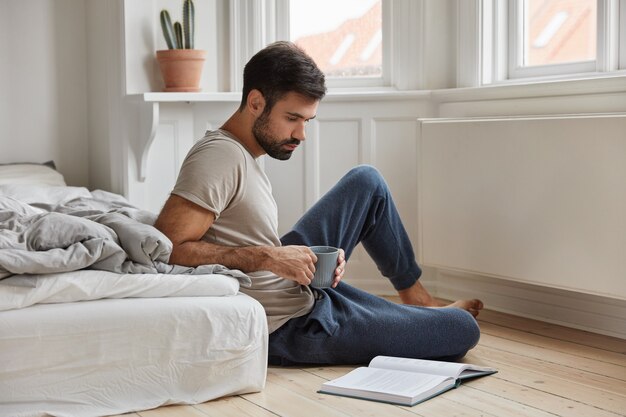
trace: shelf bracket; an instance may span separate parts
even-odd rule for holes
[[[159,102],[145,102],[140,104],[140,118],[139,151],[137,156],[138,182],[145,182],[147,170],[147,161],[150,148],[156,135],[159,118]]]

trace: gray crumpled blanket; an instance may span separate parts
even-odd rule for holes
[[[237,278],[242,286],[251,286],[250,278],[241,271],[229,269],[221,265],[204,265],[194,268],[167,264],[173,247],[171,241],[152,225],[157,218],[154,214],[134,207],[119,195],[98,190],[90,193],[92,198],[82,196],[57,204],[32,202],[28,204],[12,197],[0,194],[0,279],[16,274],[40,274],[72,271],[82,269],[93,269],[121,273],[213,274],[223,274]]]

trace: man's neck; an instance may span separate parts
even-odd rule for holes
[[[249,151],[254,158],[257,158],[265,154],[264,150],[258,143],[252,132],[253,121],[245,113],[238,110],[219,128],[228,132]]]

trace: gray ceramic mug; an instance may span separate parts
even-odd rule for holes
[[[331,246],[313,246],[309,248],[317,255],[317,261],[315,265],[316,270],[314,276],[310,285],[315,288],[330,288],[335,278],[335,271],[338,265],[337,262],[338,261],[339,249]]]

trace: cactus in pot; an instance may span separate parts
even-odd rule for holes
[[[192,0],[184,0],[183,9],[183,26],[185,49],[194,49],[195,19],[195,9],[194,4]]]
[[[157,51],[157,56],[165,84],[165,91],[182,92],[200,91],[199,84],[202,70],[202,66],[206,56],[206,51],[194,49],[195,21],[195,8],[193,0],[183,0],[183,13],[182,24],[176,21],[173,25],[168,11],[163,9],[160,13],[160,22],[162,30],[168,49]]]
[[[176,41],[178,45],[183,45],[183,33],[182,26],[179,22],[175,22],[174,26],[174,30],[176,38]]]
[[[162,31],[168,47],[168,49],[179,49],[177,40],[174,36],[174,30],[172,26],[171,19],[168,10],[162,10],[160,14],[160,20]],[[175,23],[179,24],[178,22]]]
[[[168,47],[168,49],[194,49],[195,19],[195,8],[193,0],[184,0],[183,7],[183,24],[176,22],[172,25],[169,12],[165,9],[161,11],[160,16],[161,27]]]

